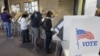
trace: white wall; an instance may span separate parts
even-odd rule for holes
[[[97,2],[97,0],[86,0],[85,9],[85,15],[95,15],[96,8]]]

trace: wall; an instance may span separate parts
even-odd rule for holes
[[[72,15],[73,13],[74,0],[59,0],[59,10],[56,17],[55,18],[52,23],[53,23],[53,27],[54,26],[62,19],[63,19],[63,16],[66,15]]]
[[[57,4],[59,4],[58,0],[51,0],[53,1],[47,0],[39,0],[39,6],[41,11],[43,8],[47,8],[49,10],[55,10],[55,11],[59,9],[58,7],[59,5]]]
[[[0,12],[2,12],[2,7],[4,7],[4,3],[3,0],[0,0]]]
[[[74,0],[51,0],[53,1],[45,0],[39,0],[39,6],[41,11],[43,8],[47,8],[49,10],[53,10],[59,12],[59,10],[63,10],[62,9],[68,13],[68,14],[72,14],[73,12],[73,8]]]
[[[68,14],[73,14],[73,10],[74,0],[59,0],[59,9],[65,10],[64,11]]]
[[[96,9],[97,1],[98,0],[86,0],[85,7],[85,15],[87,15],[94,16],[95,14],[95,12],[97,8]]]
[[[100,9],[100,0],[97,0],[97,4],[96,7]]]

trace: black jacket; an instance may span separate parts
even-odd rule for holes
[[[47,31],[51,31],[52,26],[52,22],[50,18],[46,18],[42,24],[42,25],[46,32]]]
[[[34,12],[31,16],[31,26],[36,28],[40,28],[39,27],[41,23],[42,15],[41,16],[40,12]]]

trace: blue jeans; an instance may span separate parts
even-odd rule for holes
[[[4,29],[6,33],[6,37],[9,38],[11,38],[11,24],[7,22],[3,22]]]

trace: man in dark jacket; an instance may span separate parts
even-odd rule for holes
[[[5,12],[1,13],[1,18],[3,22],[4,28],[6,32],[7,39],[11,39],[11,19],[10,21],[11,15],[7,12],[9,11],[5,8],[4,7],[4,11]]]
[[[42,16],[40,12],[35,11],[31,16],[31,24],[33,33],[34,39],[34,48],[37,49],[37,39],[39,36],[39,29],[41,22]]]

